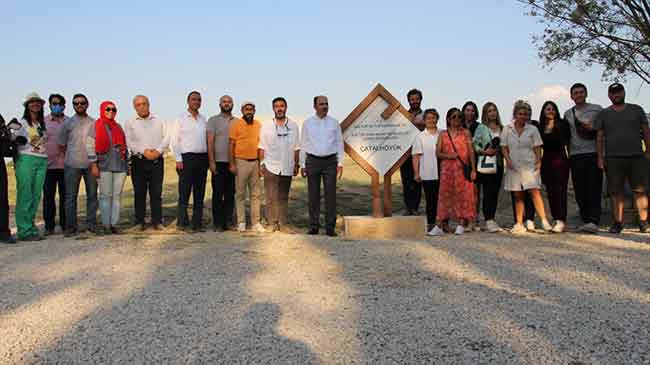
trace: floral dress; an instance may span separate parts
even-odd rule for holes
[[[437,221],[442,221],[450,219],[459,220],[464,219],[472,222],[476,218],[475,188],[473,183],[465,179],[463,172],[463,166],[458,159],[443,159],[440,163],[440,184],[437,215]],[[446,131],[440,133],[443,153],[453,153],[452,138],[456,151],[465,164],[470,165],[470,154],[473,153],[468,147],[471,142],[470,138],[465,130],[457,132],[455,136]]]

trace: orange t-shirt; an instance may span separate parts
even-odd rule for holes
[[[230,135],[230,139],[235,141],[235,149],[233,153],[236,159],[258,159],[258,150],[260,135],[261,124],[258,120],[253,120],[253,123],[249,125],[242,119],[238,119],[231,124],[229,135]]]

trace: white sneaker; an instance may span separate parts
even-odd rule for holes
[[[530,220],[526,220],[525,224],[525,228],[527,231],[531,231],[531,232],[536,230],[535,223],[534,221]]]
[[[463,235],[465,233],[465,229],[462,225],[458,225],[455,230],[454,234],[457,235]]]
[[[543,220],[542,223],[542,227],[545,232],[550,232],[554,229],[553,228],[547,220]]]
[[[515,224],[511,230],[511,233],[514,235],[522,235],[526,233],[527,231],[527,229],[521,224]]]
[[[252,228],[252,230],[258,233],[265,233],[267,232],[265,228],[259,223],[256,223]]]
[[[592,223],[587,223],[580,227],[579,230],[586,233],[591,233],[593,234],[598,233],[598,227],[596,224]]]
[[[444,235],[444,231],[436,225],[436,226],[427,233],[427,235],[432,236],[439,236]]]
[[[239,223],[238,226],[237,230],[241,233],[246,231],[246,224],[244,223]]]
[[[552,227],[552,232],[557,233],[563,233],[565,229],[565,223],[562,221],[558,220],[555,224],[553,228]]]
[[[489,233],[494,233],[501,232],[502,230],[499,226],[495,220],[488,220],[486,223],[486,228]]]

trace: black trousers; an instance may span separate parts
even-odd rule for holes
[[[178,220],[177,226],[186,227],[190,224],[187,211],[190,195],[193,195],[193,205],[192,228],[202,228],[203,211],[205,191],[207,178],[207,172],[209,164],[207,153],[182,153],[183,169],[179,174],[179,189],[178,212],[177,216]]]
[[[320,229],[320,205],[321,197],[320,190],[322,181],[324,187],[325,203],[325,226],[327,231],[334,231],[336,224],[336,197],[337,159],[336,155],[328,156],[324,158],[314,156],[308,154],[306,158],[306,164],[308,184],[308,197],[310,221],[310,228],[315,229]]]
[[[133,158],[131,168],[131,178],[133,186],[136,224],[145,224],[147,194],[149,195],[151,214],[151,224],[162,224],[162,194],[164,174],[164,161],[162,157],[153,161],[143,159]]]
[[[43,215],[46,230],[50,231],[55,229],[56,225],[55,219],[57,210],[56,197],[56,193],[58,188],[59,200],[58,208],[59,212],[59,224],[62,228],[66,227],[65,201],[66,187],[64,173],[64,169],[48,169],[46,175],[43,187]]]
[[[478,182],[483,191],[482,208],[482,212],[485,220],[493,220],[496,214],[498,203],[498,199],[504,174],[504,170],[503,167],[498,167],[496,174],[478,174]],[[527,200],[531,200],[529,196]]]
[[[438,200],[439,188],[439,180],[423,180],[421,184],[423,188],[425,197],[426,207],[427,225],[434,225],[436,222]]]
[[[11,233],[9,226],[9,213],[8,190],[8,181],[6,168],[4,160],[4,157],[0,156],[0,238],[4,238],[8,237]]]
[[[600,223],[603,176],[603,172],[598,168],[597,161],[597,154],[589,154],[572,155],[570,161],[571,175],[575,194],[575,199],[578,206],[581,218],[584,223],[593,223],[597,225]]]
[[[535,221],[535,209],[532,200],[531,195],[525,192],[524,204],[525,206],[523,218],[524,224],[528,220]],[[516,223],[516,210],[515,201],[516,201],[514,192],[511,192],[511,196],[513,216]]]
[[[417,211],[420,205],[422,192],[422,184],[414,180],[414,174],[411,155],[400,167],[400,174],[402,183],[404,203],[408,211]]]
[[[211,182],[213,192],[212,199],[212,214],[214,227],[221,227],[225,229],[228,226],[232,226],[233,221],[235,186],[235,177],[229,170],[229,162],[216,162],[217,175],[212,175]]]

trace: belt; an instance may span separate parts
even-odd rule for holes
[[[329,159],[337,156],[337,154],[332,154],[324,156],[319,156],[307,153],[307,156],[311,158],[324,160],[325,159]]]
[[[259,161],[260,160],[256,158],[252,159],[248,159],[238,158],[236,159],[241,160],[249,162]]]

